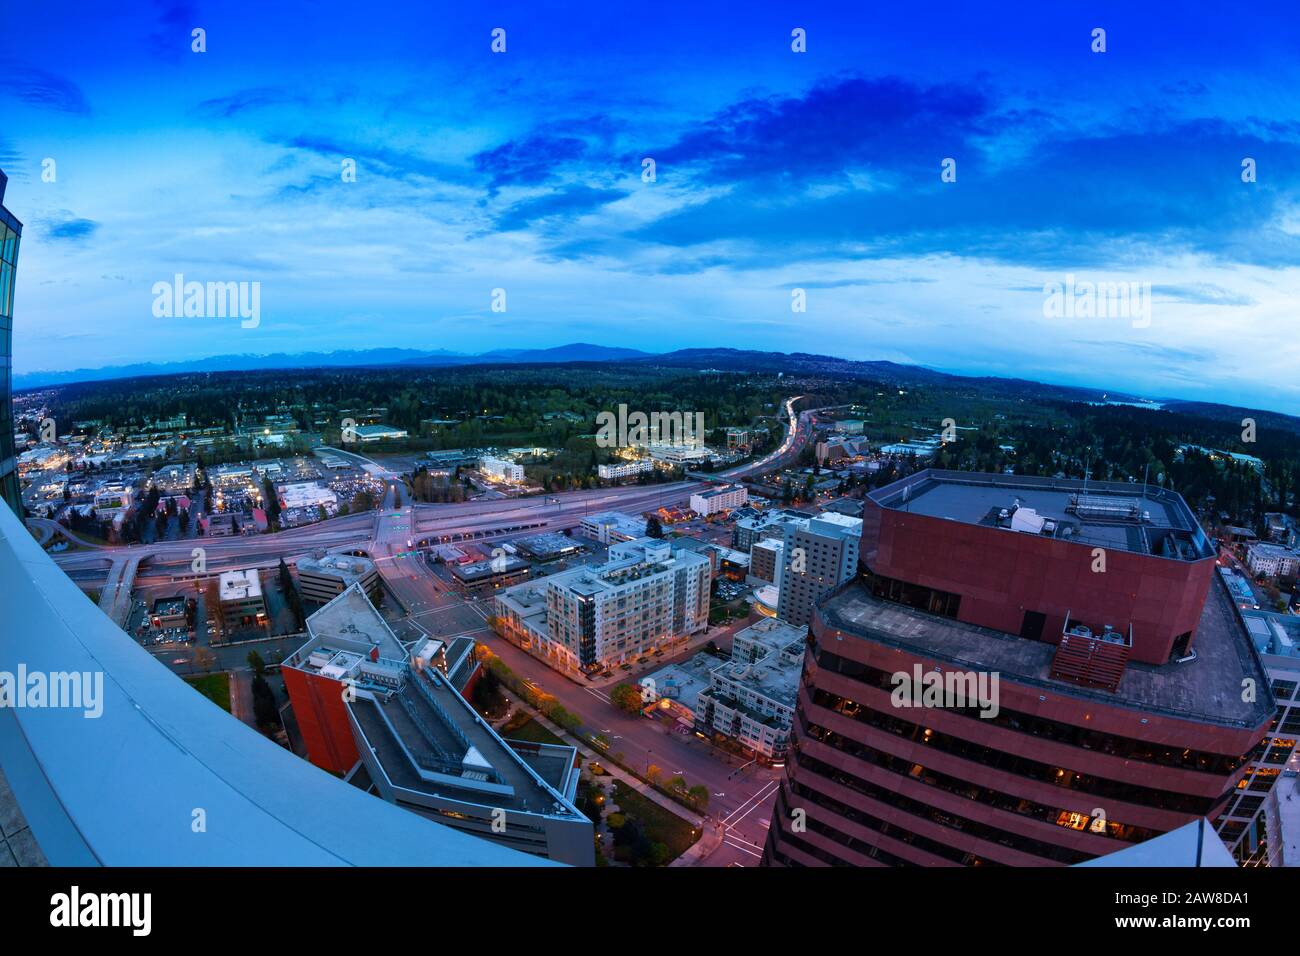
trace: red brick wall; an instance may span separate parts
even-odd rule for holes
[[[1108,624],[1121,629],[1133,624],[1133,660],[1156,664],[1167,662],[1177,635],[1196,630],[1214,571],[1213,557],[1194,562],[1177,561],[1112,549],[1105,551],[1106,572],[1094,572],[1091,546],[886,509],[868,500],[865,506],[861,558],[873,573],[961,595],[960,620],[1014,634],[1020,633],[1025,610],[1045,613],[1043,640],[1057,643],[1067,614],[1096,628]]]

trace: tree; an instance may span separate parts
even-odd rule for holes
[[[628,684],[620,684],[611,691],[610,698],[613,705],[628,713],[639,713],[643,707],[642,694],[638,688]]]
[[[261,675],[253,677],[252,688],[255,720],[260,727],[267,728],[273,728],[278,722],[278,713],[273,692],[268,682]]]
[[[195,665],[206,673],[210,672],[212,668],[216,663],[216,654],[207,647],[195,647],[193,654]]]
[[[646,535],[651,538],[662,539],[664,534],[661,522],[657,515],[651,514],[647,520],[646,529]]]
[[[273,484],[268,476],[263,479],[263,497],[265,502],[267,518],[271,521],[278,521],[281,514],[281,508]]]
[[[265,671],[265,663],[260,654],[255,650],[251,650],[246,658],[248,663],[257,676],[262,676]]]

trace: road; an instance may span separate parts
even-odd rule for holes
[[[795,413],[796,396],[785,403],[789,424],[781,446],[763,459],[723,472],[669,484],[629,486],[511,499],[444,504],[413,504],[399,477],[376,465],[370,471],[387,483],[382,507],[370,513],[346,516],[271,534],[126,546],[87,547],[54,557],[64,570],[83,584],[101,575],[121,575],[124,565],[139,565],[149,580],[190,573],[193,547],[204,548],[208,571],[288,560],[316,549],[364,550],[375,560],[387,587],[402,607],[402,621],[444,639],[470,634],[497,654],[516,673],[553,695],[592,732],[610,739],[610,751],[644,775],[654,765],[666,779],[678,775],[709,788],[708,823],[723,830],[719,845],[700,864],[708,866],[751,865],[760,857],[780,772],[718,749],[657,713],[652,717],[626,714],[613,706],[606,690],[565,677],[487,628],[488,604],[463,599],[414,549],[443,541],[483,540],[576,527],[587,516],[611,509],[636,513],[684,503],[708,481],[735,480],[793,462],[808,443],[814,410]],[[219,669],[242,668],[252,646],[266,657],[293,649],[272,643],[215,649]],[[193,672],[192,650],[173,648],[156,652],[180,673]],[[360,454],[338,451],[356,461],[369,462]]]

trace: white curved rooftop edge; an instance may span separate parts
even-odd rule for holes
[[[80,708],[0,707],[0,766],[42,851],[52,865],[170,866],[365,865],[406,866],[535,866],[556,864],[456,831],[367,794],[296,757],[206,700],[113,624],[49,558],[10,509],[0,504],[0,672],[103,672],[102,716],[88,719]],[[206,817],[206,832],[193,832],[196,809]]]

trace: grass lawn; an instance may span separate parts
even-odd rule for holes
[[[646,835],[651,841],[664,843],[669,848],[669,860],[676,859],[698,839],[690,823],[629,787],[620,780],[615,780],[613,799],[622,813],[637,820]]]
[[[510,723],[499,732],[503,738],[520,740],[542,744],[552,744],[565,745],[563,741],[530,716],[516,727],[516,719],[512,719]]]
[[[199,677],[185,678],[187,682],[202,694],[226,711],[231,712],[231,696],[229,675],[225,673],[215,673]]]

